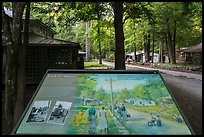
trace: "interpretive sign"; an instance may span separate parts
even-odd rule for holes
[[[129,135],[149,135],[153,134],[162,135],[179,135],[194,134],[190,125],[175,100],[166,86],[164,81],[161,76],[157,71],[93,71],[49,70],[45,75],[35,94],[18,124],[12,134],[85,134],[98,135],[102,134]]]

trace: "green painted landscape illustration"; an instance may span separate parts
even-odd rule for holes
[[[80,74],[77,89],[79,96],[75,100],[71,109],[69,113],[68,128],[67,133],[70,134],[112,134],[129,135],[136,134],[140,135],[147,134],[192,134],[173,100],[165,86],[159,74],[88,74]]]

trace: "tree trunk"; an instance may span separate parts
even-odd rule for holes
[[[14,2],[12,3],[13,11],[13,15],[12,26],[10,26],[10,21],[9,23],[8,17],[5,13],[2,4],[3,29],[2,27],[5,37],[6,41],[8,41],[8,42],[5,47],[6,47],[6,56],[7,62],[6,66],[5,83],[5,115],[8,125],[10,131],[12,131],[12,130],[16,124],[16,122],[19,118],[21,115],[24,108],[24,106],[18,106],[19,97],[21,97],[21,93],[18,92],[18,88],[19,84],[17,84],[17,71],[20,66],[18,63],[19,47],[21,46],[22,42],[21,30],[22,26],[22,17],[23,11],[25,7],[26,2]],[[18,111],[17,108],[21,108]]]
[[[161,63],[165,62],[163,60],[163,37],[161,37],[160,40],[159,53],[158,57],[159,55],[158,59],[158,62],[163,62]]]
[[[124,40],[123,23],[123,2],[114,2],[113,6],[114,12],[114,19],[115,35],[116,50],[115,53],[115,69],[118,70],[125,70],[125,55],[124,44]]]
[[[135,64],[137,61],[137,57],[136,52],[137,50],[136,45],[136,39],[135,28],[134,31],[134,41],[133,45],[134,49],[134,60]],[[134,24],[135,26],[135,23]]]
[[[87,20],[86,25],[86,61],[89,62],[90,60],[90,47],[89,43],[88,30],[89,24]]]
[[[149,59],[148,52],[148,47],[147,38],[147,34],[145,34],[144,37],[144,48],[145,62],[147,63]]]
[[[134,59],[135,57],[134,62],[136,63],[137,62],[137,58],[136,51],[137,51],[136,46],[136,42],[134,42]]]
[[[6,55],[7,61],[5,77],[5,112],[6,120],[8,124],[9,130],[11,133],[13,126],[14,128],[14,112],[16,100],[16,82],[17,68],[16,61],[17,55],[13,53],[9,53],[9,51],[7,51],[7,57]],[[15,52],[14,50],[11,52]]]
[[[151,61],[150,60],[150,32],[148,32],[147,39],[147,62]]]
[[[167,23],[167,30],[168,38],[167,36],[168,42],[168,51],[170,59],[170,63],[172,63],[172,64],[176,63],[175,57],[175,53],[173,45],[173,41],[172,41],[170,29],[169,25],[169,21],[167,17],[166,21]]]
[[[98,35],[99,49],[99,64],[102,64],[102,57],[101,54],[102,56],[101,47],[100,34],[100,8],[99,10],[100,6],[98,3]]]
[[[172,63],[174,63],[175,65],[176,61],[176,19],[174,22],[174,29],[173,42],[172,47],[173,45],[172,50],[173,54],[172,52],[173,56]]]
[[[154,63],[154,35],[153,33],[153,38],[152,51],[152,63]]]
[[[102,61],[101,54],[102,56],[101,47],[100,34],[100,27],[98,27],[98,35],[99,49],[99,64],[102,64]]]
[[[12,107],[15,102],[13,98],[13,96],[15,93],[15,88],[16,86],[14,85],[15,83],[16,68],[15,67],[16,65],[15,58],[11,55],[14,54],[14,49],[12,45],[13,41],[12,39],[12,35],[9,21],[9,17],[5,14],[4,8],[2,3],[2,24],[3,34],[5,39],[5,43],[6,61],[5,79],[5,103],[4,110],[8,127],[10,127],[10,132],[12,128],[13,114],[13,109]]]
[[[168,42],[168,53],[170,58],[168,59],[170,59],[170,63],[174,63],[173,58],[173,50],[172,41],[170,29],[169,25],[169,21],[167,17],[166,22],[167,26],[166,30],[167,29],[168,38],[167,36]]]
[[[23,112],[25,107],[24,99],[25,99],[26,80],[26,46],[28,46],[29,30],[29,26],[30,8],[30,4],[28,1],[26,9],[26,14],[24,24],[23,42],[24,43],[19,46],[18,63],[17,78],[17,89],[16,104],[14,112],[16,114],[14,118],[14,123],[17,123]]]
[[[165,42],[166,50],[168,58],[168,63],[170,63],[170,56],[168,52],[169,51],[168,47],[168,43],[167,34],[165,36]]]

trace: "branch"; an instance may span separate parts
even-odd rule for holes
[[[15,11],[13,13],[13,24],[12,28],[13,27],[12,29],[14,37],[13,38],[14,44],[16,44],[23,41],[21,41],[21,37],[22,31],[21,33],[22,27],[22,17],[23,13],[26,3],[27,2],[13,2],[12,4],[16,5]],[[14,14],[15,12],[15,16]]]
[[[29,43],[28,40],[29,42],[29,26],[30,12],[30,2],[27,2],[26,7],[26,13],[24,23],[24,31],[23,35],[24,33],[23,38],[23,44],[25,44],[25,45]]]
[[[114,17],[114,12],[108,7],[107,7],[106,3],[105,5],[106,7],[113,17]],[[110,7],[112,7],[111,4]]]
[[[127,15],[124,19],[122,23],[123,25],[127,19],[130,18],[131,15]]]

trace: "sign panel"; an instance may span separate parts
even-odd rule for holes
[[[31,102],[27,108],[22,118],[16,128],[13,134],[89,134],[96,135],[105,134],[128,135],[148,135],[152,134],[171,135],[175,134],[180,135],[192,134],[190,127],[178,106],[168,90],[161,76],[158,72],[154,72],[116,71],[117,72],[109,71],[59,71],[48,71]]]

